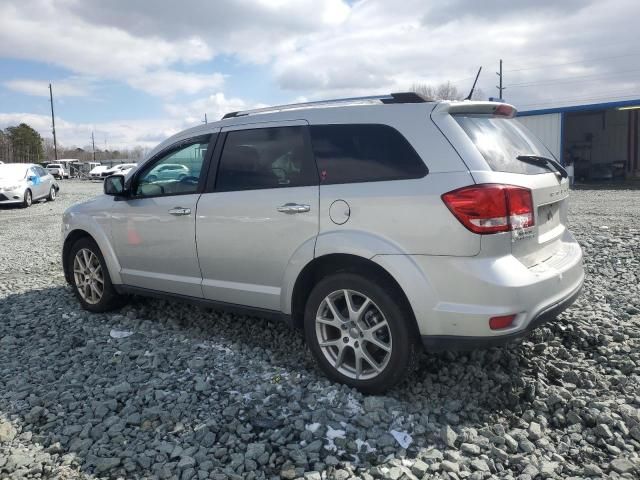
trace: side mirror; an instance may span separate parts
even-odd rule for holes
[[[27,180],[33,182],[35,182],[36,181],[38,177],[35,176],[35,175],[31,175],[27,177]]]
[[[125,179],[124,175],[116,174],[117,175],[112,175],[105,178],[103,188],[104,186],[104,194],[114,196],[119,196],[125,194]]]

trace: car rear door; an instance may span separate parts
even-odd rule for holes
[[[313,259],[315,241],[319,227],[319,185],[317,169],[311,153],[306,121],[251,124],[224,128],[216,157],[217,169],[212,168],[207,190],[198,201],[197,236],[198,253],[203,277],[203,292],[206,299],[277,311],[281,310],[281,290],[287,266],[293,261],[303,264]]]
[[[195,239],[195,225],[196,205],[205,184],[210,152],[215,142],[216,134],[202,136],[182,141],[161,152],[134,175],[130,184],[131,196],[121,200],[115,199],[110,213],[113,242],[121,268],[120,276],[126,285],[198,298],[202,297],[201,274],[198,262]],[[181,164],[187,168],[190,175],[182,179],[156,179],[151,171],[164,163]]]

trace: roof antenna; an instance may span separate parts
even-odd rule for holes
[[[482,66],[480,66],[471,89],[468,95],[465,99],[466,100],[471,100],[473,94],[479,77],[480,73],[482,69]]]

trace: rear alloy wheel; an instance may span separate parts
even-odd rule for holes
[[[122,303],[122,299],[115,290],[111,282],[105,261],[97,245],[91,238],[85,237],[77,241],[73,246],[67,260],[69,262],[68,267],[72,273],[72,284],[75,293],[84,309],[97,313],[109,311],[119,307]]]
[[[26,208],[31,206],[32,204],[33,199],[32,197],[32,193],[28,188],[25,192],[23,200],[22,206]]]
[[[54,186],[52,186],[50,190],[49,194],[47,198],[48,201],[55,201],[57,194],[57,192]]]
[[[390,293],[395,293],[395,288],[383,279],[375,283],[360,275],[343,273],[330,276],[319,282],[310,295],[305,314],[305,331],[308,344],[320,366],[330,378],[357,388],[368,393],[378,393],[388,389],[402,379],[414,364],[416,352],[416,336],[412,332],[411,315]]]

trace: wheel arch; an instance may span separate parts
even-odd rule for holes
[[[304,312],[307,300],[311,291],[320,280],[331,274],[347,272],[360,274],[370,278],[374,277],[389,283],[396,292],[403,306],[410,315],[410,322],[417,328],[417,324],[412,306],[400,284],[391,273],[378,263],[370,259],[358,255],[343,253],[333,253],[313,258],[300,272],[292,289],[291,304],[291,313],[290,317],[292,325],[297,328],[302,328],[304,323]]]
[[[119,274],[120,270],[119,264],[109,243],[98,235],[94,234],[87,229],[81,228],[77,228],[70,231],[66,236],[64,240],[62,252],[62,261],[64,274],[67,283],[71,284],[71,273],[68,264],[68,257],[74,244],[79,240],[83,238],[89,238],[95,242],[98,246],[106,263],[108,272],[111,279],[112,284],[117,284],[121,283]]]

